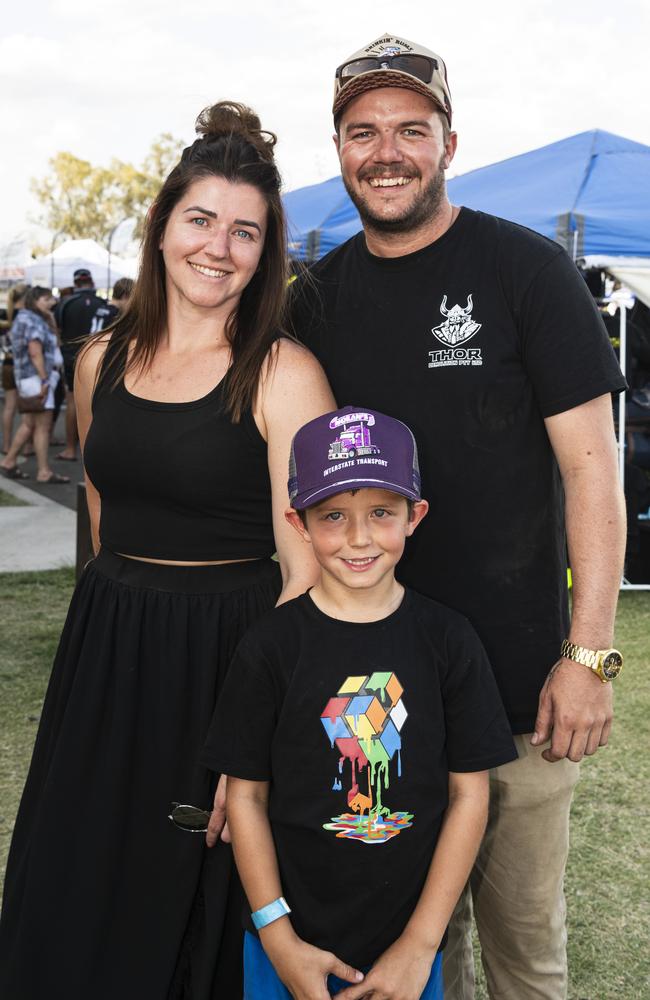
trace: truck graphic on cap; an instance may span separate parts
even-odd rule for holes
[[[330,444],[328,454],[329,461],[351,458],[359,456],[380,454],[380,449],[372,443],[369,428],[375,424],[374,414],[362,412],[353,412],[334,417],[330,422],[330,429],[340,429],[337,438]]]

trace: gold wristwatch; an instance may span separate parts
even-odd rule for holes
[[[577,645],[565,639],[561,645],[561,656],[581,664],[591,669],[600,679],[604,683],[610,682],[619,675],[623,667],[623,656],[617,649],[611,648],[603,650],[591,650]]]

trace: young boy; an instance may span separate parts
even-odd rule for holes
[[[311,547],[320,566],[320,580],[308,593],[275,609],[248,631],[236,654],[212,724],[203,759],[214,770],[228,775],[227,814],[237,865],[252,910],[244,945],[245,1000],[325,1000],[334,994],[342,1000],[431,1000],[442,997],[441,955],[447,923],[471,869],[487,819],[488,769],[515,759],[516,753],[485,651],[464,617],[399,585],[394,572],[407,540],[429,509],[420,492],[416,447],[411,431],[402,423],[377,412],[348,407],[312,420],[295,435],[292,448],[287,519]]]

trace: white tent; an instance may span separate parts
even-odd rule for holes
[[[600,256],[589,256],[583,258],[587,268],[599,268],[606,271],[628,288],[650,309],[650,257]]]
[[[96,288],[106,289],[112,286],[117,279],[124,277],[135,277],[138,263],[134,260],[124,260],[116,255],[109,255],[107,250],[93,240],[68,240],[55,249],[54,252],[34,260],[25,267],[25,280],[33,284],[61,288],[73,285],[73,272],[80,268],[86,268],[91,272]]]

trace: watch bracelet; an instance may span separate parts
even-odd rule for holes
[[[592,670],[596,668],[598,658],[597,651],[589,650],[565,639],[561,645],[561,655],[576,662],[588,667]]]

